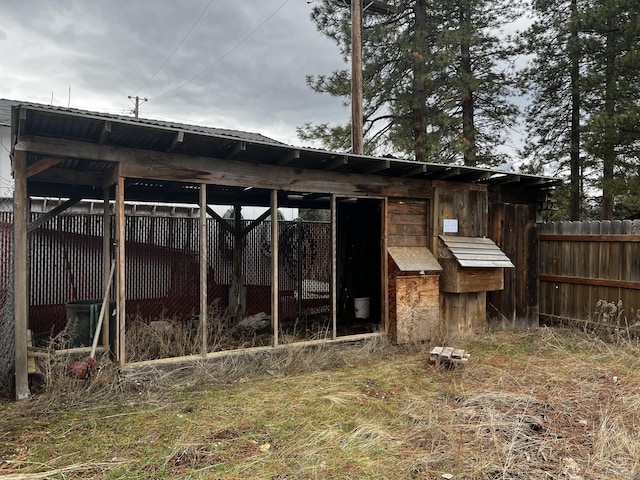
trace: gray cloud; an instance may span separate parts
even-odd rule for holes
[[[318,33],[309,17],[311,6],[304,0],[290,0],[268,21],[239,46],[241,41],[283,4],[285,0],[265,0],[258,2],[228,2],[214,0],[197,26],[175,54],[150,82],[151,77],[172,52],[209,2],[205,0],[111,0],[107,2],[88,2],[81,0],[5,0],[0,5],[0,18],[4,19],[0,37],[4,66],[0,73],[0,97],[47,103],[65,106],[118,113],[130,111],[131,103],[127,96],[136,94],[149,99],[142,107],[142,116],[256,131],[290,143],[296,142],[295,127],[306,122],[345,122],[349,114],[338,99],[331,99],[313,92],[305,85],[305,74],[327,73],[345,66],[336,47]]]

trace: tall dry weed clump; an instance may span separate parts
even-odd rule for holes
[[[640,309],[636,310],[630,309],[629,316],[625,315],[622,299],[617,302],[610,302],[601,298],[597,303],[595,310],[590,321],[591,328],[595,327],[596,333],[606,334],[611,342],[617,342],[621,340],[627,341],[640,340]]]
[[[193,315],[182,319],[172,318],[163,318],[148,322],[140,317],[136,317],[129,321],[126,334],[126,354],[128,362],[136,362],[159,359],[201,354],[202,342],[202,328],[198,316]],[[208,306],[206,327],[207,341],[209,351],[217,351],[232,343],[232,338],[227,329],[228,317],[226,310],[220,306],[219,302],[214,302]]]

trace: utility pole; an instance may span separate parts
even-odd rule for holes
[[[134,96],[128,96],[129,99],[134,100],[135,100],[135,104],[134,108],[132,112],[133,113],[135,118],[139,118],[139,110],[140,100],[144,101],[142,102],[146,102],[149,100],[146,98],[141,98],[138,96],[132,97]]]
[[[362,95],[362,84],[363,80],[362,73],[362,0],[353,0],[351,12],[352,16],[352,66],[351,96],[352,128],[351,134],[352,140],[352,154],[363,154],[363,128]]]
[[[364,153],[363,124],[363,98],[362,49],[362,20],[363,10],[368,10],[374,13],[385,14],[397,13],[397,7],[376,0],[372,0],[367,1],[366,8],[363,9],[363,0],[351,0],[352,46],[352,60],[351,65],[352,69],[351,86],[351,102],[352,120],[351,133],[352,153],[361,155]]]

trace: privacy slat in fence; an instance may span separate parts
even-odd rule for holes
[[[640,319],[640,220],[629,221],[556,222],[539,225],[540,257],[540,317],[555,321],[562,319],[568,323],[582,321],[599,322],[598,301],[603,300],[616,305],[621,301],[626,321],[633,323]]]
[[[126,216],[126,233],[127,315],[146,321],[161,319],[184,319],[199,312],[199,240],[198,219],[194,217]],[[102,295],[102,215],[59,215],[30,234],[30,328],[37,334],[59,333],[66,325],[66,303],[78,300],[100,299]],[[330,264],[330,224],[323,222],[301,222],[281,221],[280,226],[280,317],[294,318],[327,310],[329,305]],[[270,313],[271,299],[270,225],[262,224],[250,231],[244,239],[243,273],[246,286],[246,313],[250,315],[261,312]],[[228,235],[215,220],[209,219],[207,223],[208,300],[222,309],[227,307],[232,274],[233,236]],[[13,213],[0,213],[0,308],[9,282],[13,281],[10,268]],[[252,222],[244,220],[242,225],[245,229]]]

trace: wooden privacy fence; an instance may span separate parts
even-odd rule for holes
[[[539,228],[540,262],[540,317],[542,321],[584,325],[590,328],[608,330],[619,328],[632,330],[637,335],[640,331],[640,220],[615,221],[557,222],[541,224]]]

